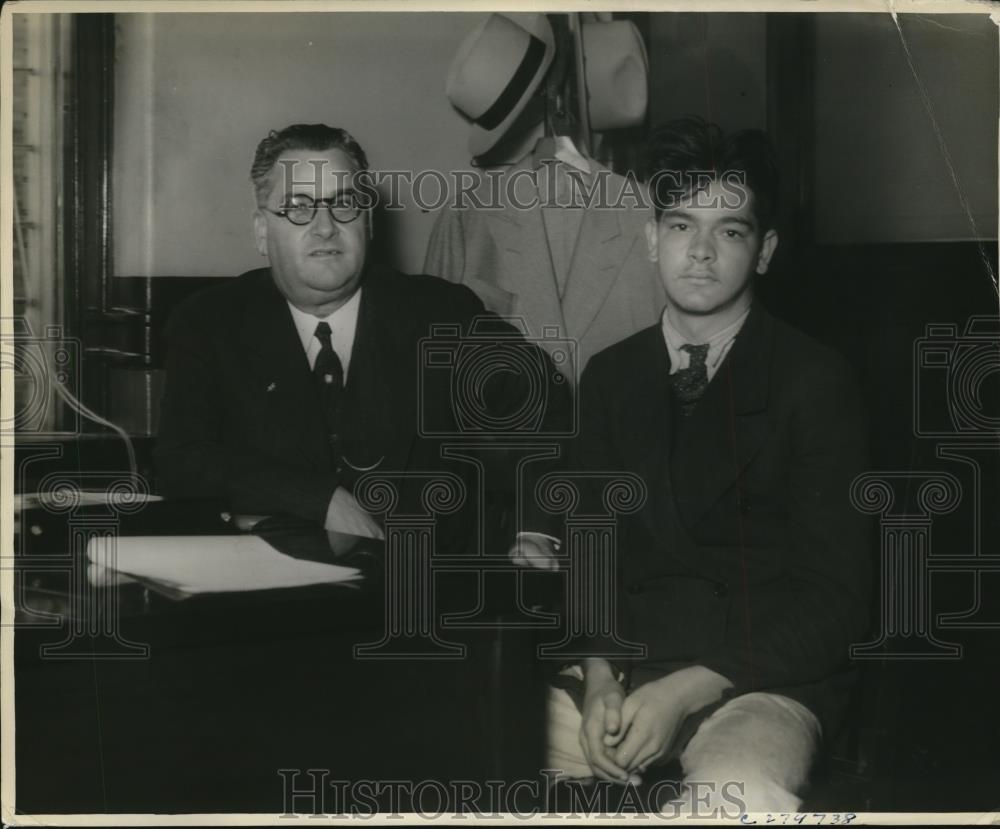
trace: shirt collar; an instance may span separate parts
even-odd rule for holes
[[[729,347],[743,326],[750,311],[750,306],[731,324],[713,335],[707,341],[709,348],[706,363],[711,374],[728,352]],[[671,365],[670,374],[685,368],[689,365],[690,354],[680,349],[684,345],[690,343],[676,328],[670,319],[669,308],[664,308],[662,316],[662,330],[670,358]]]
[[[336,351],[338,342],[349,344],[353,342],[357,324],[362,288],[359,288],[347,302],[325,317],[319,317],[306,313],[288,301],[288,306],[290,310],[304,350],[308,353],[315,339],[315,331],[318,323],[326,321],[331,329],[333,342]]]

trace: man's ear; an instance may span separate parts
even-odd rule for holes
[[[775,229],[769,229],[765,234],[763,238],[757,260],[756,269],[756,274],[763,274],[767,272],[769,264],[778,243],[778,235]]]
[[[261,210],[257,209],[254,214],[254,229],[255,245],[258,253],[262,256],[267,256],[268,252],[267,245],[267,227],[266,218]]]
[[[650,262],[655,263],[658,261],[658,220],[654,218],[647,221],[645,228],[645,232],[647,243],[647,253]]]

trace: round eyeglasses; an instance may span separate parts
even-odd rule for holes
[[[327,209],[332,219],[339,224],[346,224],[355,221],[364,210],[354,197],[349,195],[339,195],[330,199],[314,200],[307,196],[295,196],[290,203],[282,205],[276,211],[269,208],[263,208],[274,214],[285,218],[293,224],[301,226],[310,224],[315,217],[317,209],[322,207]]]

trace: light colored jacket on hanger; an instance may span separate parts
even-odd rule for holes
[[[578,233],[562,288],[557,278],[547,233],[560,226],[575,228],[575,222],[546,224],[540,204],[522,210],[503,199],[500,208],[442,210],[431,233],[424,271],[469,286],[490,310],[500,315],[522,317],[529,337],[538,338],[551,354],[561,349],[554,339],[567,338],[577,341],[575,364],[559,366],[574,386],[590,356],[659,320],[666,299],[656,269],[648,259],[644,228],[653,215],[647,198],[638,206],[633,198],[622,198],[623,206],[613,208],[592,206],[582,211]],[[535,168],[531,154],[505,172],[499,191],[506,193],[504,178],[516,176],[515,201],[522,203],[544,199],[526,172]],[[582,175],[589,187],[600,169],[605,171],[607,203],[615,205],[622,193],[635,192],[637,184],[605,169],[589,158],[590,173]],[[476,194],[482,203],[490,203],[490,183],[484,180]]]

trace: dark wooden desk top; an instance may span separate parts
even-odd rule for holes
[[[444,629],[437,617],[436,635],[462,652],[447,658],[360,658],[355,646],[377,644],[387,630],[377,566],[362,587],[328,586],[253,594],[202,596],[175,603],[135,584],[122,586],[103,612],[116,614],[114,632],[65,619],[55,627],[20,625],[15,631],[17,810],[22,813],[140,812],[282,812],[289,808],[286,770],[327,769],[327,781],[389,780],[438,781],[539,778],[544,730],[544,667],[534,658],[538,632],[522,628]],[[213,527],[211,513],[188,509],[186,522],[176,522],[176,505],[160,505],[122,526],[124,533],[203,532]],[[474,572],[456,575],[442,594],[443,608],[472,611],[479,600],[479,583]],[[48,523],[20,549],[26,560],[53,554],[60,531],[51,516],[22,516],[22,525]],[[300,776],[297,787],[308,786],[311,778]]]

